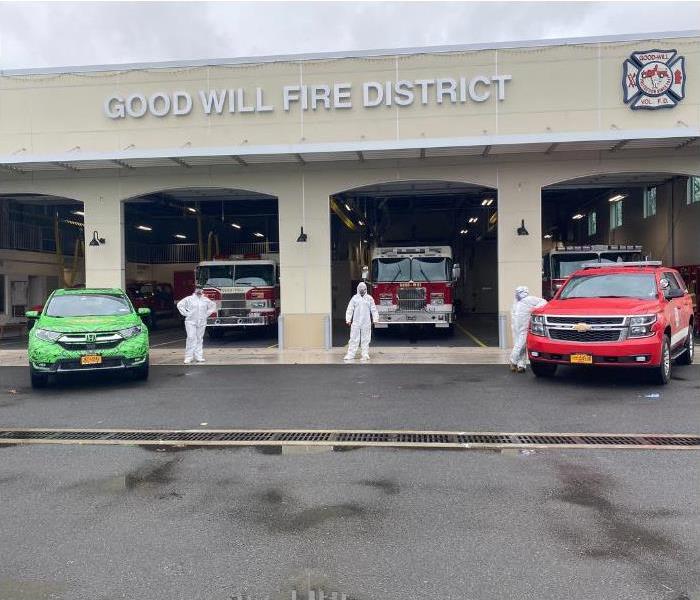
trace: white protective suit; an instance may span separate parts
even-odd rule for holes
[[[544,299],[529,295],[529,289],[525,286],[521,286],[515,289],[515,300],[512,306],[511,315],[511,322],[513,341],[514,345],[510,359],[511,367],[521,371],[525,369],[527,356],[526,347],[526,342],[530,318],[532,311],[547,304]]]
[[[357,287],[357,294],[352,297],[348,305],[346,312],[346,323],[351,325],[350,338],[346,355],[344,360],[354,360],[359,346],[361,346],[361,354],[362,360],[369,360],[369,347],[371,336],[372,322],[377,323],[379,316],[373,297],[367,291],[367,287],[364,282],[360,282]]]
[[[177,309],[185,318],[186,339],[185,360],[186,363],[191,362],[193,357],[199,362],[204,362],[203,351],[203,338],[206,327],[206,321],[208,317],[216,311],[216,304],[210,299],[203,295],[193,294],[184,298],[177,303]]]

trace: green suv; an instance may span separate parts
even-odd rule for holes
[[[70,372],[127,370],[140,380],[147,380],[149,367],[149,338],[148,331],[141,318],[151,313],[147,307],[136,311],[125,293],[119,289],[87,289],[62,289],[54,291],[49,297],[41,312],[29,311],[25,314],[30,321],[28,351],[31,382],[33,387],[46,387],[50,375]]]

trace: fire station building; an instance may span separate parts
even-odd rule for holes
[[[231,253],[279,252],[280,272],[280,348],[325,348],[331,344],[332,330],[373,247],[437,244],[451,247],[462,270],[457,292],[464,315],[493,319],[496,343],[507,343],[507,323],[514,287],[522,284],[539,293],[542,283],[542,257],[551,247],[562,245],[640,245],[645,254],[674,266],[700,265],[700,31],[661,34],[653,39],[629,36],[200,61],[0,71],[0,323],[21,322],[26,307],[41,303],[52,289],[68,285],[124,287],[130,282],[163,281],[178,287],[178,273],[191,272],[198,262]]]

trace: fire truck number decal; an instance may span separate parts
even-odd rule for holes
[[[631,109],[649,109],[672,108],[685,97],[685,57],[677,55],[676,50],[648,50],[634,53],[623,63],[623,77],[622,82],[624,102],[629,105]]]

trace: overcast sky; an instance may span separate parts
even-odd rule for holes
[[[380,48],[423,46],[694,29],[700,29],[700,2],[354,2],[83,2],[0,2],[0,68],[17,68],[231,57]]]

